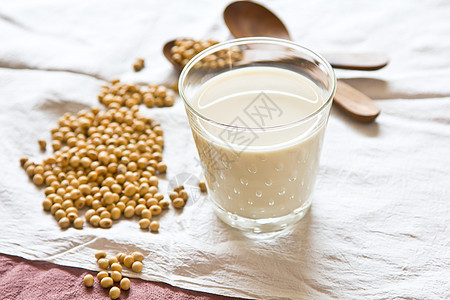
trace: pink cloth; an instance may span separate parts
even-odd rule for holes
[[[95,278],[96,272],[78,268],[61,266],[52,263],[41,261],[31,261],[19,257],[0,254],[0,299],[24,299],[28,300],[33,299],[110,299],[109,294],[109,289],[105,289],[101,288],[96,278],[93,287],[89,288],[85,287],[83,281],[83,277],[90,272]],[[131,287],[129,291],[121,291],[121,295],[119,299],[197,299],[205,300],[214,299],[233,299],[227,297],[177,288],[164,283],[151,282],[138,279],[131,279]]]

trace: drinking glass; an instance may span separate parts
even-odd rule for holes
[[[309,210],[317,172],[324,134],[336,86],[336,79],[333,70],[327,61],[320,55],[291,41],[273,38],[256,37],[231,40],[217,44],[203,51],[190,60],[179,77],[179,93],[184,102],[189,122],[199,155],[208,190],[208,196],[218,217],[226,223],[236,228],[257,232],[263,232],[280,230],[300,220]],[[309,92],[305,94],[302,87],[275,72],[271,80],[263,83],[250,76],[245,80],[233,80],[234,74],[251,71],[247,74],[258,74],[257,70],[279,70],[300,78],[311,85],[321,102],[308,114],[299,116],[294,121],[282,122],[288,113],[277,99],[277,95],[292,93],[308,98]],[[207,115],[194,101],[207,94],[211,101],[222,99],[223,110],[219,112],[220,118]],[[237,109],[230,103],[227,107],[227,96],[238,94],[251,95],[244,109]],[[266,125],[274,118],[280,118],[275,125]]]

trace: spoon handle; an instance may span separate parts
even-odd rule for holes
[[[337,89],[334,98],[334,102],[341,108],[355,119],[360,122],[367,123],[374,121],[376,117],[380,114],[380,109],[371,98],[360,92],[352,87],[341,80],[337,80]]]
[[[323,53],[323,55],[328,62],[335,68],[354,70],[371,71],[380,69],[384,67],[388,64],[389,60],[385,54],[379,53],[346,53],[333,52],[329,53]]]

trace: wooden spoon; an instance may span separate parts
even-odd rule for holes
[[[264,36],[288,39],[290,40],[290,36],[285,26],[278,17],[265,7],[250,1],[238,1],[230,4],[224,11],[224,19],[231,32],[236,38],[258,36]],[[380,113],[380,108],[367,96],[340,80],[339,79],[334,100],[334,102],[351,116],[358,121],[367,123],[374,121]],[[381,64],[369,64],[374,61],[367,59],[368,63],[363,63],[364,59],[358,64],[358,60],[354,57],[363,58],[371,55],[365,54],[357,56],[348,55],[344,56],[336,55],[335,65],[331,62],[329,63],[335,67],[349,67],[360,70],[375,70],[384,67],[387,63],[386,59],[383,63],[380,59]]]
[[[237,38],[261,36],[269,37],[273,37],[291,40],[290,34],[284,24],[275,14],[265,7],[254,2],[248,1],[236,1],[227,6],[223,14],[225,22],[233,36]],[[368,71],[381,69],[387,65],[389,61],[387,56],[381,53],[321,53],[330,64],[335,68],[358,70],[366,70]]]

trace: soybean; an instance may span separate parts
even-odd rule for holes
[[[101,279],[100,284],[102,288],[108,288],[112,286],[113,286],[114,282],[112,278],[110,277],[103,277],[105,278]]]
[[[112,299],[116,299],[120,297],[120,290],[119,288],[114,286],[110,289],[109,294],[111,298]]]
[[[143,266],[142,262],[138,261],[135,261],[132,265],[132,267],[131,267],[134,272],[141,272],[143,268]]]
[[[83,280],[86,287],[92,287],[94,283],[94,278],[91,274],[87,274],[87,276],[86,274]]]
[[[130,288],[130,280],[127,278],[122,278],[122,280],[120,282],[120,288],[124,290],[129,290]]]

